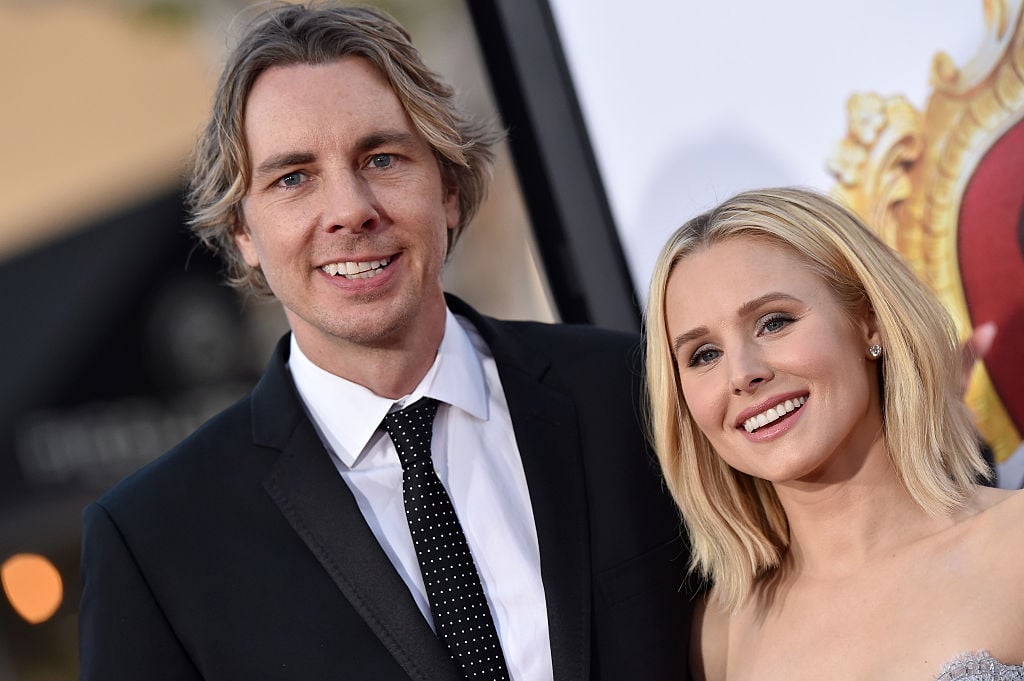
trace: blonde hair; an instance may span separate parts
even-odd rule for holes
[[[211,116],[194,149],[186,199],[191,215],[189,223],[196,237],[225,260],[229,284],[259,295],[272,295],[261,269],[248,267],[234,241],[235,232],[244,225],[240,205],[250,186],[250,165],[244,131],[246,101],[257,78],[270,67],[298,64],[320,65],[351,56],[364,58],[374,65],[388,81],[416,128],[433,150],[446,184],[458,190],[460,221],[449,233],[449,252],[479,208],[487,192],[493,164],[493,147],[502,136],[488,125],[468,119],[456,106],[452,89],[424,64],[408,33],[388,13],[372,8],[309,4],[276,4],[267,6],[255,17],[228,57],[215,94]]]
[[[691,568],[713,581],[720,603],[734,610],[750,595],[756,584],[779,568],[790,541],[786,515],[771,484],[731,468],[717,454],[688,412],[678,378],[678,369],[666,325],[666,288],[674,268],[694,251],[740,236],[765,240],[791,249],[827,284],[850,317],[868,306],[873,309],[884,352],[879,364],[884,434],[892,464],[903,485],[922,508],[937,516],[963,505],[971,485],[990,472],[980,453],[975,433],[960,393],[960,350],[953,324],[946,310],[896,253],[867,228],[852,212],[824,195],[795,187],[744,192],[684,224],[667,242],[657,260],[650,287],[646,313],[648,419],[651,437],[669,488],[682,513],[692,546]]]

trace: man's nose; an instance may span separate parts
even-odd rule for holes
[[[379,223],[380,215],[375,195],[369,183],[357,172],[343,172],[326,178],[322,196],[323,201],[321,223],[326,231],[346,231],[355,233],[374,228]]]

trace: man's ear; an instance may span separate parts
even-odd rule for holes
[[[449,178],[445,178],[445,184],[444,189],[445,193],[443,202],[446,215],[446,224],[449,231],[453,231],[458,227],[461,216],[461,211],[459,203],[459,192],[458,187],[453,180]]]
[[[252,236],[245,223],[241,208],[236,211],[233,221],[233,239],[245,262],[254,269],[259,267],[260,263],[258,253],[252,238]]]

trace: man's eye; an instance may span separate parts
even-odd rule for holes
[[[288,187],[295,187],[301,184],[304,176],[299,172],[293,172],[282,177],[278,182],[281,186]]]
[[[373,168],[380,169],[389,168],[392,164],[392,155],[388,154],[375,154],[370,159],[367,165]]]

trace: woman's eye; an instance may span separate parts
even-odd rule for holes
[[[692,354],[688,365],[692,367],[697,366],[703,366],[713,361],[719,356],[720,352],[714,348],[702,346]]]
[[[370,159],[367,165],[370,167],[377,169],[382,169],[389,168],[392,164],[392,154],[375,154]]]
[[[785,327],[790,322],[794,320],[787,315],[776,313],[763,318],[759,324],[759,332],[769,333],[773,333],[778,331]]]

